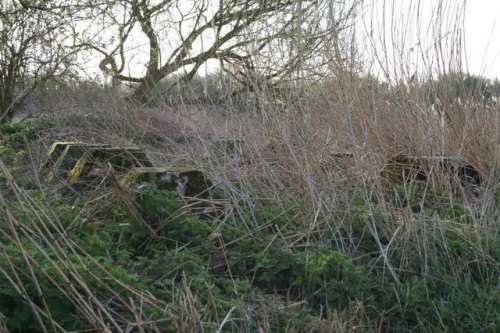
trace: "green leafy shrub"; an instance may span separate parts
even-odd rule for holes
[[[17,123],[3,124],[0,125],[0,157],[6,157],[15,154],[20,154],[26,149],[26,143],[35,140],[40,131],[51,128],[55,126],[53,122],[48,120],[44,120],[42,121],[30,121]]]
[[[11,332],[36,332],[55,323],[69,331],[99,329],[89,313],[103,305],[109,312],[103,323],[110,326],[115,319],[125,326],[136,322],[138,313],[142,321],[151,323],[151,330],[168,331],[197,330],[216,331],[227,316],[224,331],[258,331],[264,327],[271,331],[320,331],[332,317],[350,327],[378,328],[383,331],[497,331],[500,320],[498,283],[500,255],[499,239],[496,234],[474,227],[470,211],[461,199],[414,188],[410,196],[404,188],[398,188],[390,194],[368,197],[350,192],[350,201],[336,205],[335,214],[324,216],[298,199],[293,203],[262,201],[220,218],[196,215],[176,193],[158,190],[153,184],[139,191],[125,191],[122,201],[105,195],[103,207],[88,208],[97,202],[70,202],[62,195],[48,203],[40,190],[29,189],[8,197],[6,207],[0,207],[0,219],[8,213],[17,221],[12,225],[0,224],[0,314]],[[32,303],[51,315],[38,320]],[[406,213],[408,221],[397,221],[394,215]]]

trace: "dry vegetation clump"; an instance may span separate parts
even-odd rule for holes
[[[59,105],[65,116],[42,117],[32,129],[27,121],[12,126],[13,134],[2,137],[2,145],[9,148],[8,167],[2,164],[2,193],[6,200],[0,214],[7,223],[0,235],[2,252],[0,280],[6,285],[0,308],[12,307],[18,294],[26,300],[13,308],[23,318],[11,317],[4,320],[10,328],[30,325],[64,331],[75,327],[91,329],[109,327],[117,331],[138,330],[149,332],[234,329],[238,330],[345,331],[426,330],[437,326],[458,328],[464,315],[467,327],[496,328],[498,300],[494,292],[498,267],[499,200],[497,110],[461,106],[446,123],[434,122],[431,106],[405,100],[387,87],[372,88],[362,78],[350,81],[319,83],[298,101],[289,101],[286,108],[272,99],[266,103],[271,107],[251,113],[238,111],[230,102],[213,107],[201,104],[144,107],[128,103],[103,90],[106,97],[92,98],[92,107]],[[115,182],[84,193],[52,194],[37,174],[38,154],[54,140],[83,141],[144,148],[154,165],[193,164],[211,178],[217,196],[202,203],[224,204],[223,214],[193,215],[194,202],[151,187],[132,193]],[[394,185],[381,180],[380,171],[394,154],[416,155],[448,155],[465,157],[478,166],[486,181],[475,193],[455,187],[437,178]],[[28,164],[33,171],[31,182],[18,178]],[[50,290],[42,303],[35,300]],[[36,222],[22,227],[24,219]],[[36,289],[22,290],[22,284]],[[7,246],[12,234],[16,241]]]
[[[54,141],[82,141],[95,143],[104,142],[119,146],[138,146],[146,150],[154,165],[165,165],[179,163],[195,164],[229,192],[245,197],[268,196],[278,201],[304,199],[314,206],[328,207],[342,196],[346,200],[354,192],[382,194],[380,172],[391,157],[400,154],[419,156],[441,155],[462,157],[474,164],[492,185],[495,181],[495,170],[499,164],[498,112],[497,108],[474,105],[451,105],[440,112],[432,105],[420,101],[414,96],[394,90],[370,77],[358,77],[342,81],[331,80],[302,90],[300,103],[289,100],[285,109],[273,99],[267,101],[270,107],[253,113],[240,112],[229,102],[213,107],[201,103],[181,104],[177,107],[162,105],[147,107],[125,103],[116,95],[103,91],[106,97],[73,98],[68,106],[63,98],[55,110],[65,110],[63,118],[58,113],[52,119],[57,123],[53,131],[45,131],[39,139],[46,148]],[[92,101],[91,111],[84,104]],[[86,101],[81,105],[77,106],[75,100]],[[235,193],[234,186],[236,182],[240,188]],[[270,97],[265,93],[260,99]]]

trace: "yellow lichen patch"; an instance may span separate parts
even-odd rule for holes
[[[67,185],[74,185],[78,180],[87,166],[90,159],[88,154],[83,154],[79,160],[77,162],[66,178],[66,181]]]
[[[102,174],[102,169],[107,169],[108,165],[112,167],[115,174],[124,174],[134,167],[139,167],[150,166],[151,163],[143,151],[138,148],[101,147],[89,149],[82,155],[66,178],[66,183],[69,185],[73,185],[77,183],[85,183],[91,181],[91,174],[94,169],[99,169]],[[94,176],[100,172],[93,172]]]
[[[82,156],[84,154],[94,147],[91,145],[85,144],[79,143],[64,143],[53,148],[53,156],[52,160],[49,159],[50,162],[45,163],[47,170],[48,168],[47,180],[51,181],[59,177],[65,179],[71,171],[77,162]]]
[[[73,142],[57,142],[51,145],[45,157],[42,161],[40,165],[40,169],[43,170],[51,167],[57,159],[58,159],[68,146],[83,147],[87,148],[96,147],[109,147],[109,145],[103,144],[89,144],[81,142]]]
[[[46,170],[48,182],[58,178],[65,181],[67,185],[72,185],[82,181],[86,181],[92,170],[98,165],[110,165],[118,173],[126,173],[130,168],[134,167],[151,166],[151,163],[144,152],[136,147],[123,148],[119,147],[115,147],[105,144],[90,144],[78,142],[57,142],[51,146],[45,158],[41,164],[41,169]]]

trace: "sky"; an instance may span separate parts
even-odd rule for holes
[[[487,77],[491,79],[500,78],[500,0],[372,0],[366,2],[357,26],[361,52],[366,57],[367,69],[381,78],[396,83],[407,81],[416,75],[420,79],[427,79],[452,70],[463,70],[472,74]]]
[[[468,68],[471,73],[482,75],[491,78],[496,78],[500,79],[500,0],[468,0],[466,5],[465,22],[465,40]]]
[[[436,20],[443,23],[440,28],[443,35],[451,40],[450,45],[452,45],[454,38],[446,33],[453,30],[453,20],[442,19],[442,21],[437,20],[436,9],[438,4],[442,4],[444,8],[443,12],[452,11],[448,16],[453,18],[456,13],[460,12],[462,5],[465,1],[464,24],[464,33],[459,38],[464,38],[465,52],[462,56],[463,66],[472,74],[484,76],[493,79],[500,78],[500,0],[366,0],[374,9],[367,11],[366,17],[364,17],[365,25],[362,29],[367,33],[374,31],[381,35],[383,11],[380,7],[385,5],[386,11],[391,12],[396,26],[397,43],[395,52],[399,52],[400,59],[395,68],[409,67],[402,76],[403,80],[411,77],[414,72],[423,71],[436,65],[435,60],[433,44],[436,39]],[[210,72],[217,68],[210,64],[202,70]],[[370,45],[364,45],[361,50],[371,50]],[[131,64],[131,68],[139,69],[144,67]],[[422,52],[417,52],[417,45],[421,45]],[[420,8],[419,17],[416,16],[418,6]],[[389,35],[387,40],[394,40]]]

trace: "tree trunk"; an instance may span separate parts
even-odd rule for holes
[[[145,82],[143,82],[139,84],[139,85],[134,91],[132,95],[132,99],[142,104],[147,104],[149,101],[149,93],[153,86],[151,86]]]
[[[10,123],[13,119],[15,114],[15,109],[13,104],[12,106],[13,98],[14,98],[13,93],[9,91],[5,91],[10,89],[3,89],[4,91],[0,91],[0,124]]]
[[[159,71],[155,71],[154,73],[150,74],[142,80],[142,81],[135,89],[131,97],[135,100],[142,104],[146,104],[151,101],[152,96],[150,94],[152,90],[156,85],[160,80],[161,82],[162,77]]]

